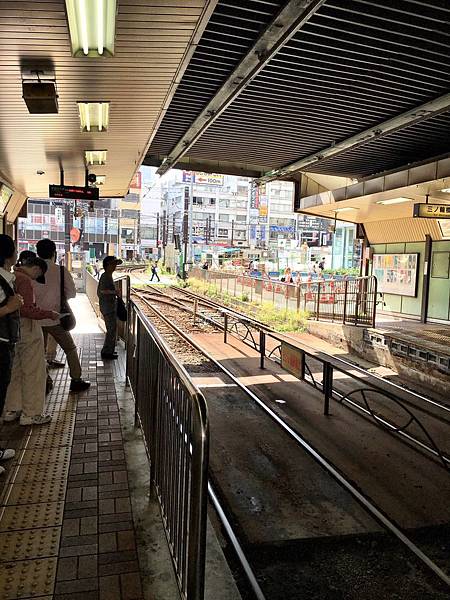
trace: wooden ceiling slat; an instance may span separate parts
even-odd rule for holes
[[[28,195],[42,197],[47,196],[48,184],[58,181],[59,162],[63,164],[68,182],[75,184],[84,184],[84,149],[108,148],[108,164],[95,170],[106,175],[106,184],[101,190],[102,195],[121,194],[125,192],[139,156],[144,149],[161,110],[169,89],[207,0],[120,0],[116,29],[115,57],[111,58],[88,59],[72,57],[63,0],[19,0],[12,2],[0,2],[0,92],[2,100],[0,107],[0,171]],[[47,61],[52,64],[56,75],[59,98],[59,115],[29,115],[22,98],[21,81],[21,60],[26,59],[31,65],[34,58],[37,64]],[[110,128],[106,133],[81,133],[76,100],[111,100]],[[36,169],[45,170],[45,177],[36,176]]]

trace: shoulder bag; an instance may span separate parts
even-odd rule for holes
[[[60,317],[60,323],[62,327],[65,331],[69,331],[73,329],[76,325],[76,320],[72,310],[65,296],[64,285],[64,269],[63,265],[60,265],[60,313],[66,316]]]

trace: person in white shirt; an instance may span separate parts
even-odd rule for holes
[[[7,392],[10,382],[16,342],[19,340],[20,332],[19,310],[23,303],[21,296],[16,294],[14,288],[14,275],[11,271],[11,267],[15,264],[17,256],[15,244],[11,237],[0,233],[0,416],[3,412]],[[0,461],[13,458],[16,452],[12,449],[0,448]],[[5,472],[4,467],[0,466],[0,474]]]
[[[55,264],[56,256],[56,244],[48,238],[38,241],[36,248],[38,256],[46,261],[48,269],[45,278],[45,284],[34,284],[36,304],[45,310],[50,310],[59,313],[61,308],[61,267]],[[41,321],[45,344],[49,333],[61,347],[66,355],[70,373],[71,380],[70,391],[78,392],[88,389],[91,384],[81,378],[81,367],[77,348],[70,333],[62,327],[59,320],[46,319]],[[76,293],[75,285],[71,275],[66,268],[62,266],[62,271],[64,275],[64,294],[67,299],[75,297]]]

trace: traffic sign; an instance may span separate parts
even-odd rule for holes
[[[54,198],[79,199],[80,200],[99,200],[99,189],[96,187],[88,187],[72,186],[49,184],[49,197]]]
[[[450,204],[436,204],[418,203],[414,205],[414,209],[413,216],[422,218],[445,219],[450,219]]]

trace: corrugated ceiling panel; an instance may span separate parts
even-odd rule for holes
[[[48,184],[59,182],[59,164],[64,167],[66,183],[82,185],[84,181],[84,149],[108,149],[107,166],[96,168],[94,172],[106,175],[106,183],[101,193],[105,195],[123,195],[144,151],[167,94],[207,0],[177,0],[165,1],[119,0],[118,5],[115,51],[114,58],[72,58],[64,0],[40,1],[17,0],[0,4],[0,170],[18,188],[30,196],[42,197],[48,193]],[[42,62],[54,69],[59,95],[59,115],[30,115],[22,98],[21,79],[22,65],[39,66]],[[81,133],[76,100],[107,100],[111,102],[109,131],[105,133]],[[38,168],[46,172],[42,177],[36,174]]]
[[[431,236],[433,240],[441,240],[442,238],[438,223],[432,219],[411,218],[407,218],[364,223],[364,225],[368,239],[371,244],[384,243],[411,242],[424,241],[427,234]]]

